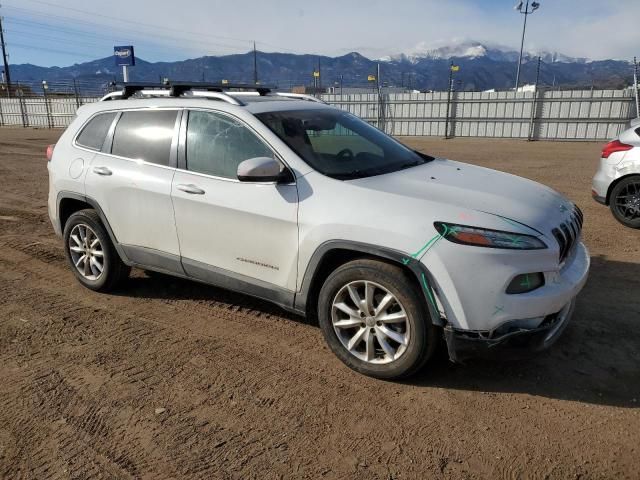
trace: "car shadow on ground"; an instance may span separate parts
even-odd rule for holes
[[[602,257],[593,257],[589,281],[579,297],[573,319],[557,343],[549,350],[527,359],[509,361],[495,360],[474,360],[460,366],[447,361],[446,346],[442,345],[437,355],[422,372],[403,383],[419,387],[438,388],[495,393],[521,393],[550,398],[630,408],[640,408],[640,268],[639,264],[612,261]],[[145,275],[141,273],[131,278],[128,286],[118,294],[125,296],[194,301],[253,310],[310,325],[317,325],[314,321],[295,315],[265,301],[199,283],[158,274]]]
[[[522,393],[551,398],[630,408],[640,408],[640,268],[638,264],[613,261],[600,257],[593,257],[589,281],[579,297],[573,319],[555,345],[548,350],[525,360],[506,361],[492,360],[474,360],[462,365],[454,365],[448,361],[445,349],[439,352],[438,357],[431,365],[408,383],[419,386],[483,392]]]

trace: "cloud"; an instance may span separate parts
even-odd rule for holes
[[[324,0],[320,2],[302,2],[298,0],[273,0],[269,2],[254,0],[182,0],[178,10],[173,3],[154,0],[112,0],[107,10],[99,0],[65,0],[64,6],[50,6],[43,0],[8,0],[9,12],[11,5],[39,13],[38,21],[56,24],[44,33],[63,37],[81,48],[83,40],[61,30],[65,28],[86,28],[102,37],[91,41],[97,45],[91,49],[107,57],[113,44],[134,43],[138,56],[155,61],[189,57],[247,52],[255,39],[260,50],[335,55],[356,51],[374,57],[409,51],[418,44],[442,46],[459,37],[519,49],[523,17],[513,10],[511,2],[504,0],[349,0]],[[526,49],[555,51],[577,57],[629,59],[637,53],[637,23],[640,18],[640,2],[636,0],[541,0],[542,7],[528,19]],[[51,53],[12,50],[12,61],[33,61],[37,63],[69,63],[69,56],[59,57]],[[34,34],[31,44],[40,41]],[[90,16],[83,12],[101,12]],[[87,21],[99,24],[88,27]],[[34,26],[34,33],[43,34]],[[119,21],[107,17],[119,17]]]

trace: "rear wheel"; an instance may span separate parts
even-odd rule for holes
[[[406,377],[418,370],[434,353],[436,344],[436,328],[432,323],[420,292],[401,268],[378,261],[364,259],[350,262],[336,269],[327,279],[320,292],[318,306],[319,322],[327,343],[335,354],[349,367],[361,373],[378,378],[391,379]]]
[[[123,263],[116,251],[96,212],[88,209],[79,211],[71,215],[65,225],[63,236],[65,245],[65,254],[76,277],[85,287],[97,291],[108,291],[113,289],[129,275],[130,268]]]
[[[631,176],[620,181],[613,189],[610,196],[610,208],[614,216],[619,222],[628,227],[635,228],[640,228],[640,176]]]

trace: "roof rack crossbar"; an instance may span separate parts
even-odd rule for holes
[[[110,85],[115,86],[122,86],[122,95],[119,97],[122,99],[127,99],[132,96],[139,91],[144,90],[150,89],[167,88],[167,85],[162,83],[138,82],[132,83],[128,82],[124,83],[120,82],[114,82]]]
[[[217,92],[226,92],[232,89],[253,90],[258,92],[262,97],[272,91],[273,87],[259,85],[243,84],[219,83],[191,82],[169,82],[168,84],[176,96],[178,96],[188,90],[203,90]]]

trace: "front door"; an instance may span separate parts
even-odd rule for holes
[[[237,181],[237,167],[240,162],[249,158],[270,156],[276,158],[272,150],[248,127],[235,118],[225,114],[208,111],[192,110],[185,121],[186,134],[181,136],[184,144],[184,168],[178,169],[173,180],[172,195],[183,266],[188,275],[271,299],[270,289],[286,295],[295,291],[297,273],[298,231],[297,221],[298,197],[296,184],[255,183]]]

